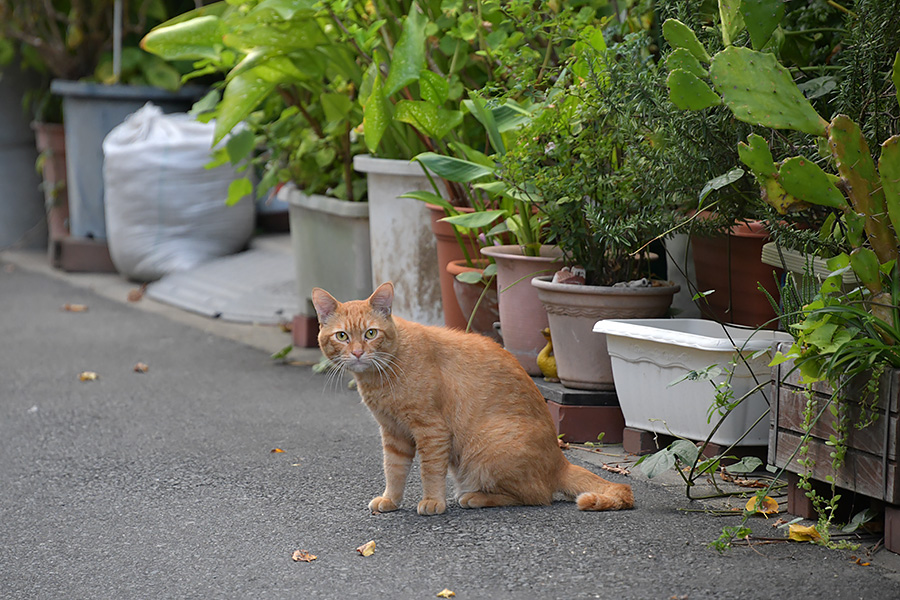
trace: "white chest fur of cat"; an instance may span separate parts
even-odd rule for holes
[[[423,495],[416,508],[421,515],[442,514],[446,509],[448,473],[455,483],[455,497],[463,509],[518,505],[549,505],[557,493],[575,501],[580,510],[616,510],[634,507],[631,486],[610,482],[581,467],[570,464],[559,447],[551,416],[541,393],[513,356],[493,341],[478,334],[408,322],[392,315],[393,284],[384,282],[368,299],[340,302],[320,288],[313,289],[312,298],[320,322],[319,345],[335,369],[353,374],[363,401],[380,426],[384,460],[385,490],[368,504],[373,513],[393,511],[401,506],[406,480],[415,455],[419,456]]]

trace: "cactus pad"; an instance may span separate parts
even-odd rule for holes
[[[855,211],[866,216],[865,230],[870,243],[880,262],[884,263],[898,257],[897,239],[887,224],[885,197],[867,144],[857,124],[845,115],[838,115],[832,121],[828,128],[829,143],[838,171],[845,183]]]
[[[749,134],[747,143],[741,142],[738,145],[738,151],[740,160],[747,165],[757,178],[774,177],[777,173],[777,168],[766,140],[757,134]]]
[[[762,180],[762,200],[777,210],[779,214],[786,214],[790,212],[805,209],[808,205],[802,202],[787,192],[775,178],[767,177]]]
[[[716,90],[723,98],[725,103],[738,119],[748,123],[781,129],[791,129],[815,135],[825,135],[827,122],[819,116],[797,87],[789,73],[772,55],[738,47],[731,47],[720,52],[713,58],[710,70],[711,79]]]
[[[706,68],[702,66],[699,60],[687,50],[683,48],[678,48],[669,54],[666,60],[666,69],[671,72],[677,69],[680,69],[694,75],[699,78],[704,78],[708,77],[708,72]]]
[[[824,171],[817,165],[805,157],[795,157],[785,160],[779,171],[779,182],[792,195],[811,204],[826,206],[839,209],[849,209],[848,203],[843,194],[838,190]]]
[[[709,54],[700,42],[693,31],[685,24],[675,19],[667,19],[662,26],[663,35],[670,45],[676,48],[683,48],[687,50],[696,58],[700,61],[708,64],[711,60]]]
[[[750,35],[752,44],[754,49],[761,50],[768,42],[784,16],[785,8],[783,0],[741,0],[740,9],[746,27]]]
[[[882,150],[878,165],[879,174],[885,198],[886,208],[895,232],[900,232],[900,135],[894,135],[882,144]]]
[[[670,101],[682,110],[701,110],[721,103],[721,98],[704,82],[696,76],[684,70],[678,69],[670,72],[667,78]]]

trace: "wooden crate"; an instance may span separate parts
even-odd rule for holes
[[[860,415],[864,381],[858,381],[848,387],[846,409],[851,417],[845,464],[835,473],[830,455],[833,449],[825,443],[835,431],[832,427],[833,416],[827,408],[811,432],[807,457],[816,461],[811,473],[813,479],[825,482],[828,475],[833,476],[837,486],[892,504],[900,504],[900,462],[898,458],[898,441],[900,435],[900,370],[891,370],[882,375],[875,409],[879,415],[876,421],[863,430],[856,429],[852,424]],[[805,388],[799,382],[799,372],[791,373],[792,363],[788,362],[776,367],[773,376],[772,400],[768,457],[769,463],[801,475],[806,469],[796,462],[803,457],[795,453],[804,435],[802,426],[804,409],[807,403]],[[823,408],[833,394],[831,388],[823,384],[815,384],[812,390],[817,412]]]

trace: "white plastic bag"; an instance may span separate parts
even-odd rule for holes
[[[211,157],[214,123],[203,124],[187,114],[164,114],[158,106],[148,103],[111,131],[103,141],[104,163],[105,214],[110,255],[117,271],[132,280],[151,281],[171,272],[187,270],[203,262],[241,250],[248,242],[254,228],[254,204],[248,197],[232,207],[225,204],[229,185],[237,176],[230,163],[210,170],[205,168]]]

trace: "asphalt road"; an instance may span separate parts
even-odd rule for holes
[[[0,578],[0,599],[298,598],[424,599],[450,588],[458,598],[769,599],[782,597],[900,599],[900,573],[877,564],[862,567],[849,558],[853,552],[787,543],[735,548],[722,555],[707,547],[727,521],[677,509],[690,506],[684,495],[635,477],[636,510],[616,513],[581,513],[567,502],[549,506],[465,511],[452,502],[444,515],[422,518],[414,512],[419,486],[414,470],[403,511],[372,516],[365,505],[383,487],[378,430],[354,391],[333,385],[307,367],[280,365],[260,351],[47,277],[0,264]],[[314,562],[294,562],[290,555],[300,548],[318,556]],[[377,543],[374,555],[364,558],[355,549],[371,539]],[[771,524],[760,518],[752,523],[761,535],[772,535]],[[86,304],[86,313],[60,310],[64,303]],[[83,371],[97,372],[96,381],[79,381]],[[149,366],[145,374],[133,371],[139,361]]]

